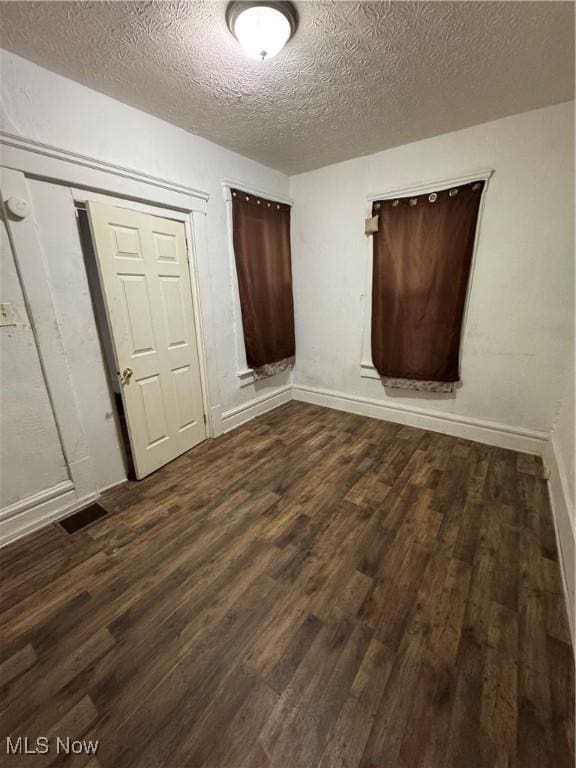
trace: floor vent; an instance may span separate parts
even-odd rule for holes
[[[94,503],[89,506],[84,508],[64,519],[60,521],[60,525],[68,534],[72,534],[90,525],[100,519],[109,514],[107,510],[97,503]]]

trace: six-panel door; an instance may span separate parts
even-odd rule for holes
[[[206,432],[184,223],[90,201],[88,210],[110,328],[115,349],[136,476],[142,478],[205,439]]]

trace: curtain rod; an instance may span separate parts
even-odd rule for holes
[[[369,203],[380,200],[420,194],[437,191],[460,185],[464,183],[480,180],[488,181],[495,171],[490,168],[483,168],[475,171],[450,178],[446,178],[434,181],[424,182],[408,186],[391,188],[389,190],[376,194],[368,195],[367,200]]]

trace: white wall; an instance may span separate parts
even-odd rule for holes
[[[332,390],[354,398],[367,398],[389,406],[416,407],[438,415],[494,423],[516,429],[548,433],[553,424],[559,395],[559,376],[572,352],[573,324],[570,308],[573,304],[573,280],[569,279],[574,255],[572,220],[574,207],[573,152],[574,131],[573,104],[565,104],[514,116],[292,177],[293,217],[293,252],[297,343],[296,386]],[[462,372],[463,385],[454,396],[385,391],[380,381],[360,378],[363,318],[367,299],[365,291],[369,251],[363,231],[363,219],[368,213],[367,196],[391,189],[458,176],[483,166],[494,169],[486,195],[463,343]]]
[[[203,306],[209,305],[212,317],[212,334],[207,340],[212,399],[224,412],[237,409],[245,402],[275,393],[290,380],[288,372],[266,381],[240,388],[237,376],[234,327],[232,312],[232,276],[230,271],[226,214],[221,184],[222,177],[232,178],[275,195],[287,196],[290,184],[287,176],[218,146],[158,119],[48,71],[6,51],[0,51],[1,75],[1,126],[4,131],[60,148],[206,191],[210,194],[207,216],[207,254],[198,269],[208,278],[209,295],[202,295]],[[102,367],[102,358],[89,299],[87,282],[70,193],[66,188],[42,181],[31,181],[33,211],[52,284],[52,292],[87,438],[98,475],[99,488],[125,477],[114,419],[109,418],[112,406]],[[28,390],[22,389],[20,408],[27,409]],[[17,368],[22,365],[19,352],[15,350]]]
[[[1,277],[0,302],[12,304],[17,317],[17,325],[0,327],[0,509],[5,509],[26,497],[34,495],[67,480],[68,473],[59,437],[47,392],[33,333],[25,304],[4,222],[0,220],[0,255]]]
[[[75,213],[73,197],[67,187],[32,179],[29,184],[36,223],[50,279],[54,304],[68,364],[78,398],[78,403],[90,454],[98,480],[99,489],[107,488],[124,480],[126,475],[121,438],[111,391],[110,381],[99,338]]]

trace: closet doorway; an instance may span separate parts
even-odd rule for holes
[[[87,201],[86,205],[108,330],[112,344],[115,381],[112,387],[121,397],[134,472],[137,479],[141,479],[204,440],[207,436],[198,345],[184,222],[99,202]]]

